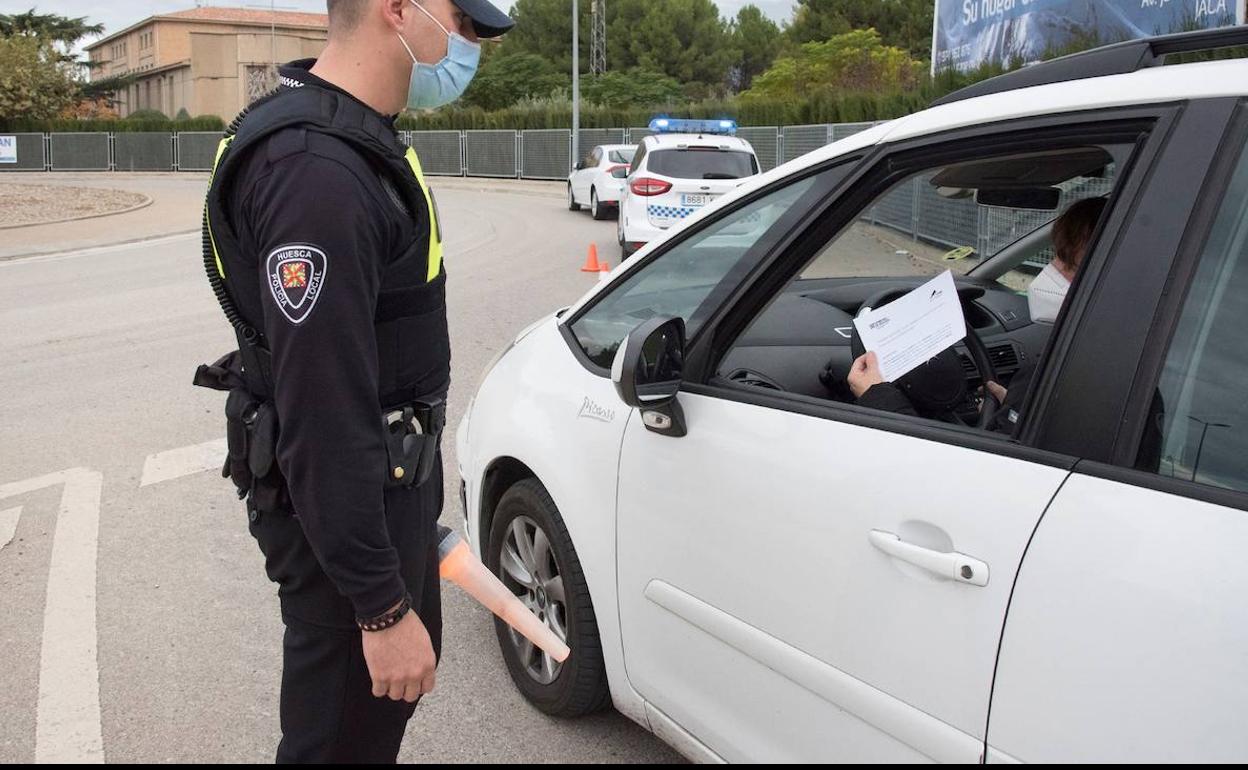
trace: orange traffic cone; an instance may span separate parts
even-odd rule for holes
[[[601,268],[598,259],[597,248],[595,243],[591,243],[589,246],[587,259],[585,264],[581,269],[582,272],[593,273],[600,272]]]
[[[600,263],[599,282],[604,282],[608,280],[610,276],[610,268],[609,263],[605,262]]]

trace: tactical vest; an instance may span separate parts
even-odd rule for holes
[[[449,384],[449,344],[445,308],[445,274],[442,263],[442,242],[435,203],[414,150],[403,145],[379,116],[343,94],[308,84],[282,88],[252,105],[235,119],[218,145],[204,210],[202,230],[204,264],[211,286],[238,339],[240,349],[197,371],[195,384],[230,392],[226,408],[230,450],[222,475],[233,478],[241,497],[252,494],[252,504],[262,510],[279,507],[286,494],[273,458],[278,428],[271,402],[273,391],[269,349],[262,331],[262,319],[243,318],[234,299],[240,287],[232,285],[225,266],[235,255],[260,261],[263,254],[246,255],[230,216],[229,199],[241,161],[262,140],[283,129],[295,127],[336,137],[361,154],[382,176],[383,185],[399,197],[407,213],[428,219],[428,236],[391,255],[378,255],[386,258],[374,321],[379,357],[379,405],[385,410],[421,401],[439,403]]]

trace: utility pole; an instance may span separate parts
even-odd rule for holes
[[[596,76],[600,76],[606,72],[606,23],[605,0],[592,0],[592,29],[591,52],[591,73]]]
[[[580,105],[579,82],[579,13],[578,0],[572,0],[572,122],[571,145],[571,162],[573,167],[579,159],[579,115]]]

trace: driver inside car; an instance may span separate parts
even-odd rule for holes
[[[1028,287],[1029,312],[1033,322],[1051,324],[1056,320],[1069,289],[1082,263],[1106,203],[1106,199],[1098,197],[1078,201],[1053,222],[1051,231],[1055,257],[1036,277]],[[853,361],[847,380],[858,405],[900,414],[920,416],[916,406],[900,387],[884,380],[875,353],[867,352]],[[990,381],[985,384],[987,391],[1001,406],[988,427],[996,432],[1012,433],[1019,421],[1020,409],[1035,370],[1035,359],[1023,364],[1015,374],[1008,390],[997,382]]]

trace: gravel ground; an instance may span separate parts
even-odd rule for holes
[[[120,190],[62,186],[0,183],[0,228],[45,223],[98,215],[129,209],[150,200],[147,196],[140,193]]]

